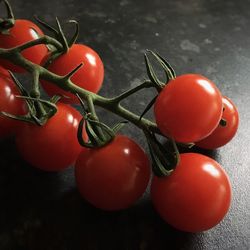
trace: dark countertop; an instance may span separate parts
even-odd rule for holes
[[[45,0],[41,1],[25,0],[10,0],[17,18],[31,18],[35,13],[51,22],[56,15],[62,21],[74,18],[79,21],[81,29],[79,41],[92,47],[99,53],[105,64],[105,82],[100,94],[107,96],[113,96],[130,87],[140,83],[146,76],[143,54],[147,48],[156,51],[169,60],[179,74],[190,72],[199,73],[208,77],[218,85],[224,95],[229,96],[238,107],[240,115],[240,125],[237,136],[230,144],[213,152],[207,152],[225,168],[231,180],[233,191],[233,198],[231,208],[226,218],[216,227],[206,232],[193,234],[176,231],[162,221],[155,212],[149,200],[148,192],[134,207],[124,211],[112,213],[102,212],[85,203],[77,192],[72,168],[57,174],[43,173],[34,169],[23,162],[16,152],[14,143],[9,141],[1,141],[0,174],[0,250],[22,249],[27,250],[73,250],[82,249],[86,250],[105,249],[130,250],[137,249],[141,250],[180,249],[234,249],[241,250],[250,249],[250,166],[250,123],[250,83],[250,1],[220,1],[212,0],[164,1],[160,0],[148,1],[137,1],[127,0],[115,1]],[[148,101],[154,96],[148,89],[140,95],[136,95],[128,100],[126,105],[139,113]],[[130,125],[122,131],[134,138],[146,149],[146,145],[140,131]],[[100,109],[99,116],[108,121],[112,121],[114,117]]]

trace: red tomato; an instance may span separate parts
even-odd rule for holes
[[[172,80],[166,85],[157,98],[154,108],[154,112],[157,124],[162,133],[175,139],[176,141],[184,143],[195,142],[207,137],[218,125],[222,115],[222,98],[220,92],[215,85],[215,84],[208,79],[200,75],[190,74],[186,74],[178,77]]]
[[[162,177],[161,178],[155,177],[153,178],[151,188],[151,196],[155,208],[160,215],[167,223],[180,230],[190,232],[198,232],[210,229],[220,222],[226,214],[229,208],[231,199],[231,187],[229,179],[226,173],[218,163],[209,157],[200,154],[192,153],[180,154],[180,162],[179,164],[170,176]]]
[[[59,171],[64,169],[75,162],[75,161],[82,149],[77,139],[77,131],[81,116],[79,112],[68,105],[64,104],[58,104],[58,109],[56,114],[43,126],[39,126],[31,124],[26,124],[19,133],[16,138],[16,143],[18,150],[23,158],[25,160],[33,166],[46,171]]]
[[[3,111],[9,113],[13,115],[24,115],[26,112],[27,108],[25,104],[25,101],[21,99],[16,97],[16,95],[20,95],[20,94],[9,74],[8,71],[0,67],[0,112]],[[0,138],[3,137],[10,135],[16,132],[16,131],[22,123],[18,121],[6,117],[0,116]]]
[[[209,149],[214,149],[223,146],[229,142],[234,136],[236,133],[238,128],[239,118],[238,112],[236,107],[232,101],[227,97],[222,98],[224,109],[222,116],[227,122],[225,126],[218,125],[216,129],[209,136],[202,140],[196,143],[196,145],[202,148]]]
[[[15,22],[14,26],[9,30],[9,34],[4,34],[0,32],[0,48],[6,48],[6,49],[15,47],[36,39],[44,35],[38,26],[31,22],[27,20],[17,19]],[[22,54],[25,58],[32,62],[39,65],[41,61],[48,52],[47,46],[43,45],[37,45],[23,51]],[[0,59],[0,64],[11,71],[21,73],[26,71],[20,67],[15,65],[4,59]]]
[[[144,193],[149,181],[150,171],[149,160],[145,153],[134,141],[127,137],[118,135],[114,140],[104,147],[96,149],[88,149],[82,152],[76,162],[75,171],[77,185],[80,193],[86,200],[96,207],[105,210],[118,210],[126,208],[132,205]]]
[[[49,65],[48,70],[58,75],[63,76],[69,73],[81,63],[84,65],[71,77],[72,82],[80,87],[95,93],[97,93],[101,87],[103,81],[104,75],[104,67],[102,62],[100,58],[96,52],[90,48],[84,45],[80,44],[74,44],[67,53],[62,55],[56,59]],[[56,86],[50,83],[45,81],[41,81],[45,91],[51,96],[58,94],[67,97],[60,100],[62,102],[74,104],[72,103],[78,104],[79,102],[78,98],[73,94],[63,90]],[[49,55],[44,58],[43,62],[45,62]]]

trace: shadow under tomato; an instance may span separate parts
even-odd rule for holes
[[[48,249],[44,246],[50,245],[51,249],[62,249],[62,248],[75,250],[86,249],[98,249],[121,250],[130,249],[128,250],[145,249],[159,250],[168,249],[171,245],[171,249],[192,249],[192,242],[196,236],[192,234],[177,231],[166,224],[158,217],[149,201],[142,201],[133,207],[124,211],[114,212],[107,212],[99,210],[84,202],[75,189],[63,195],[62,199],[50,204],[43,204],[42,209],[36,212],[36,216],[38,216],[40,221],[40,226],[35,229],[26,230],[26,245],[29,243],[32,249]],[[30,241],[27,237],[30,232]]]
[[[58,199],[65,191],[71,188],[74,182],[72,170],[71,168],[61,173],[49,173],[41,171],[29,165],[21,159],[16,150],[14,140],[11,139],[0,140],[0,150],[1,154],[0,161],[0,197],[1,201],[0,212],[0,229],[10,227],[17,221],[19,217],[36,207],[41,201],[47,202]],[[67,181],[67,185],[63,185],[66,183]]]
[[[0,165],[0,197],[1,201],[0,212],[0,249],[13,249],[52,250],[63,249],[78,250],[82,249],[89,250],[97,249],[142,250],[150,249],[154,250],[177,249],[193,249],[192,244],[197,235],[178,231],[174,229],[161,220],[155,211],[149,199],[148,193],[133,207],[122,211],[114,212],[108,212],[102,211],[93,207],[81,198],[75,187],[74,172],[72,167],[60,173],[48,173],[40,171],[30,166],[22,160],[16,151],[13,140],[0,141],[1,156]]]
[[[182,144],[176,144],[178,145],[178,149],[180,153],[190,153],[190,152],[202,154],[214,159],[214,160],[219,161],[220,157],[219,151],[217,149],[211,150],[200,148],[199,147],[194,145],[193,147],[189,148],[185,146],[180,145]],[[169,141],[165,141],[163,144],[167,149],[171,150],[172,147],[170,142]]]

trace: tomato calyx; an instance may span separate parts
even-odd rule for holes
[[[165,59],[157,53],[154,52],[150,50],[146,50],[146,52],[144,55],[145,62],[147,73],[148,76],[152,84],[156,89],[159,94],[166,85],[171,80],[172,80],[176,78],[176,74],[172,66],[168,63],[166,59]],[[166,79],[164,82],[162,81],[158,78],[152,65],[147,54],[149,52],[160,65],[164,72],[166,77]],[[140,117],[140,120],[147,113],[154,104],[158,96],[157,94],[148,104],[142,113]]]
[[[0,57],[26,69],[29,73],[33,75],[33,83],[32,90],[28,93],[20,84],[19,88],[22,94],[19,98],[23,98],[27,102],[29,110],[29,115],[20,117],[16,116],[12,116],[12,118],[35,123],[40,126],[46,123],[48,119],[57,112],[56,104],[60,97],[56,95],[47,101],[40,98],[40,92],[39,79],[48,81],[57,86],[64,91],[70,92],[69,94],[77,95],[84,99],[87,105],[86,109],[82,101],[83,111],[83,117],[78,128],[78,140],[82,146],[91,148],[102,147],[112,141],[119,129],[128,121],[132,123],[144,131],[146,135],[153,164],[154,173],[158,176],[170,175],[179,161],[179,153],[175,141],[170,138],[174,137],[177,142],[195,142],[193,139],[178,140],[170,133],[163,133],[158,124],[142,117],[149,110],[158,98],[164,91],[167,84],[171,81],[177,81],[177,77],[171,65],[163,58],[158,54],[149,50],[144,54],[147,73],[149,79],[134,88],[129,90],[114,98],[105,98],[86,88],[74,82],[71,78],[78,70],[82,65],[82,58],[68,70],[61,74],[50,69],[51,64],[59,56],[64,53],[67,53],[78,37],[79,27],[77,22],[73,20],[68,22],[75,24],[75,32],[72,38],[68,42],[59,21],[56,17],[56,29],[37,18],[38,22],[54,34],[54,38],[46,35],[26,43],[9,49],[0,49]],[[148,87],[153,87],[158,91],[157,95],[147,106],[142,114],[138,115],[130,111],[123,106],[121,101],[138,91]],[[43,57],[44,61],[40,64],[36,64],[29,60],[24,60],[21,51],[40,44],[45,44],[51,46],[51,52]],[[95,112],[94,105],[98,105],[111,112],[120,116],[127,121],[116,124],[112,129],[99,120]],[[148,55],[149,53],[163,70],[166,76],[166,81],[160,80],[154,69]],[[158,134],[166,138],[172,145],[170,150],[166,149],[159,139],[155,136]],[[88,141],[82,137],[85,127],[88,135]],[[62,97],[67,97],[67,93],[63,92]],[[79,63],[75,69],[68,73],[68,72]],[[62,65],[68,60],[64,58]],[[74,57],[80,51],[76,50]],[[174,85],[171,83],[167,87]],[[172,104],[167,106],[172,108]],[[163,117],[165,110],[163,108]],[[61,92],[55,92],[56,94]]]
[[[156,88],[158,91],[159,92],[163,89],[168,82],[173,79],[176,78],[176,74],[174,70],[170,64],[162,57],[157,53],[154,52],[148,49],[144,55],[144,57],[146,66],[147,74],[149,78],[154,84]],[[151,63],[147,54],[148,53],[150,53],[157,62],[158,63],[159,63],[165,74],[166,78],[166,79],[164,82],[160,80],[156,74],[154,69]]]
[[[3,34],[8,34],[8,30],[14,26],[15,22],[15,20],[13,12],[11,7],[8,1],[6,0],[3,1],[3,2],[5,5],[7,13],[7,18],[0,18],[0,32]]]
[[[57,110],[56,103],[60,100],[62,96],[58,95],[52,96],[49,100],[45,100],[40,98],[39,75],[38,71],[34,70],[33,75],[33,84],[32,88],[29,93],[10,70],[9,72],[11,77],[14,82],[20,91],[21,95],[15,97],[25,99],[28,109],[28,114],[21,116],[13,115],[5,112],[1,112],[1,114],[7,117],[17,120],[33,123],[40,126],[44,125],[50,118],[56,114]],[[70,72],[63,77],[63,79],[68,80],[81,68],[83,64],[81,63],[75,68]]]
[[[84,147],[91,148],[99,148],[104,146],[111,142],[116,136],[117,132],[129,121],[123,121],[118,123],[112,128],[108,126],[104,123],[99,121],[98,117],[97,117],[93,103],[92,97],[90,95],[87,101],[88,106],[87,108],[83,101],[77,93],[76,95],[80,102],[83,111],[82,112],[83,117],[79,123],[77,135],[79,143]],[[83,129],[86,129],[86,132],[88,137],[88,141],[85,141],[82,135],[83,135]]]
[[[1,115],[12,119],[21,121],[35,124],[41,126],[45,124],[48,120],[50,118],[57,112],[57,108],[56,104],[59,100],[60,98],[61,97],[56,95],[52,97],[48,102],[48,100],[44,100],[40,98],[40,94],[38,97],[33,91],[28,92],[15,76],[13,74],[10,70],[9,72],[11,77],[13,81],[19,90],[21,94],[22,95],[16,95],[17,98],[25,99],[28,110],[28,112],[24,115],[15,115],[5,112],[1,112]]]
[[[61,50],[59,50],[53,46],[49,46],[49,49],[51,52],[44,64],[43,67],[48,68],[49,65],[56,59],[63,54],[67,53],[69,49],[76,41],[78,37],[79,33],[79,23],[75,20],[70,20],[66,23],[73,24],[74,24],[75,28],[75,31],[72,37],[68,40],[65,35],[60,22],[58,18],[56,16],[56,23],[57,27],[55,28],[53,27],[49,24],[41,19],[37,16],[34,16],[35,20],[46,29],[51,32],[52,32],[56,40],[60,42],[63,46]]]
[[[155,175],[159,177],[169,176],[174,170],[175,168],[178,164],[180,155],[176,144],[174,140],[170,138],[169,140],[171,144],[168,148],[166,145],[162,145],[162,144],[157,138],[155,134],[149,131],[145,130],[144,129],[144,133],[146,137],[152,162],[152,169]]]

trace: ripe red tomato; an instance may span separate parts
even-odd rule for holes
[[[16,143],[18,150],[23,158],[25,160],[33,166],[46,171],[59,171],[64,169],[74,163],[82,149],[77,138],[77,131],[81,116],[79,112],[68,105],[62,103],[57,106],[58,108],[57,113],[52,117],[48,121],[44,126],[39,126],[31,124],[25,124],[22,129],[17,135],[16,139]]]
[[[214,149],[223,146],[229,142],[234,136],[236,133],[238,128],[239,118],[238,112],[236,107],[232,101],[227,97],[224,96],[222,99],[223,103],[224,109],[222,116],[226,121],[226,126],[222,126],[218,125],[216,129],[207,137],[200,141],[196,143],[196,145],[202,148],[209,149]]]
[[[67,53],[62,55],[56,59],[48,66],[48,70],[58,75],[63,76],[69,73],[81,63],[84,65],[71,77],[72,82],[80,87],[95,93],[97,93],[101,87],[103,81],[104,75],[104,67],[102,62],[100,58],[96,52],[90,48],[84,45],[80,44],[74,44]],[[42,80],[41,82],[44,89],[50,96],[57,94],[67,97],[60,100],[66,103],[74,104],[72,103],[78,104],[79,102],[78,98],[74,94],[67,92],[52,84],[48,82]],[[44,58],[43,63],[46,61],[49,55]]]
[[[32,22],[27,20],[17,19],[13,27],[9,30],[9,34],[4,34],[0,32],[0,48],[6,48],[6,49],[15,47],[36,39],[44,35],[40,28]],[[41,61],[48,52],[47,46],[43,45],[37,45],[23,51],[22,54],[25,58],[32,62],[39,65]],[[20,67],[15,65],[4,59],[0,59],[0,64],[11,71],[21,73],[26,71]]]
[[[25,104],[25,101],[21,99],[16,97],[16,95],[20,95],[20,94],[9,74],[8,71],[0,67],[0,112],[3,111],[9,113],[13,115],[23,115],[27,112],[27,108]],[[8,136],[16,132],[16,131],[21,125],[23,123],[6,117],[0,116],[0,138],[3,137]]]
[[[220,92],[215,85],[215,84],[208,79],[200,75],[192,74],[188,74],[179,76],[168,83],[160,93],[154,106],[154,112],[157,124],[161,132],[165,135],[174,138],[176,141],[186,143],[198,141],[208,136],[218,125],[222,115],[222,98]]]
[[[151,190],[151,196],[155,208],[160,215],[167,223],[180,230],[190,232],[198,232],[210,229],[220,222],[226,214],[229,208],[231,199],[231,187],[229,179],[226,173],[218,163],[209,157],[200,154],[192,153],[180,154],[180,162],[179,164],[170,176],[162,177],[154,177],[152,181]]]
[[[114,140],[104,147],[96,149],[88,149],[82,152],[76,162],[75,168],[76,182],[80,193],[86,200],[96,207],[105,210],[118,210],[126,208],[132,205],[144,193],[149,181],[150,171],[149,161],[144,151],[131,139],[125,136],[118,135]]]

